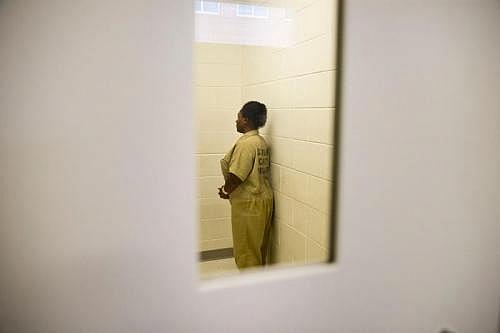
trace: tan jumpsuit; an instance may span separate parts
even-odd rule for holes
[[[234,255],[237,266],[241,269],[254,266],[265,265],[269,250],[269,240],[273,208],[273,193],[270,182],[270,150],[265,140],[259,134],[257,130],[247,132],[240,137],[233,147],[221,161],[221,169],[226,181],[230,172],[236,175],[242,182],[230,195],[233,242]]]

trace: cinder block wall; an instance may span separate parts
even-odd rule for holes
[[[243,100],[260,100],[269,107],[269,119],[266,128],[262,131],[272,146],[272,171],[276,202],[275,230],[273,246],[275,261],[279,263],[291,263],[295,264],[326,261],[329,245],[330,211],[329,207],[332,182],[332,177],[334,102],[335,54],[334,50],[336,1],[332,0],[296,1],[291,12],[294,27],[291,47],[281,48],[253,47],[249,46],[243,48],[243,81],[242,94]]]
[[[219,198],[216,189],[224,182],[220,170],[219,161],[231,147],[238,136],[235,126],[236,114],[240,107],[241,95],[241,70],[242,46],[232,45],[201,43],[195,43],[195,66],[194,70],[195,82],[195,100],[198,142],[196,155],[198,166],[198,194],[199,234],[200,250],[205,250],[232,247],[232,240],[230,220],[230,207],[228,202]]]

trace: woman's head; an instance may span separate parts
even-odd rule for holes
[[[238,132],[244,133],[249,130],[257,129],[265,125],[267,118],[267,110],[265,105],[259,102],[255,101],[250,101],[245,103],[242,108],[238,114],[238,118],[236,122]]]

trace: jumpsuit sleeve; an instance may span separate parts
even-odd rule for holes
[[[232,154],[229,167],[229,172],[237,176],[241,181],[245,181],[248,176],[252,170],[254,165],[255,155],[255,147],[242,143],[236,145]]]
[[[229,165],[233,151],[234,151],[234,145],[229,152],[225,155],[223,159],[220,160],[220,164],[222,173],[225,181],[227,181],[229,176]]]

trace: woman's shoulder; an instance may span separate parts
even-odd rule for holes
[[[266,141],[262,136],[258,135],[253,135],[255,136],[246,137],[244,140],[238,141],[236,145],[239,149],[247,151],[255,151],[265,149],[269,149],[269,146]]]
[[[260,135],[253,135],[249,136],[243,136],[238,139],[236,143],[237,144],[258,144],[262,142],[266,142],[264,138]]]

